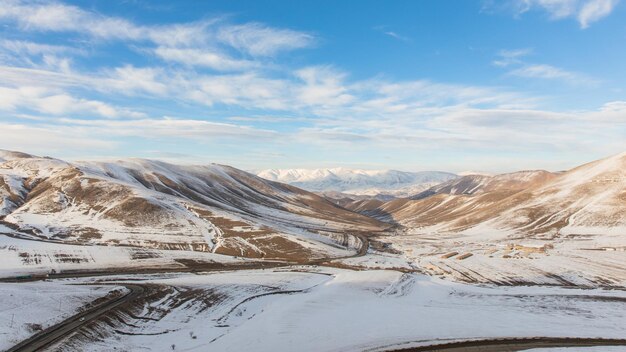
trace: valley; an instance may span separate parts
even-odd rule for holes
[[[6,151],[0,153],[0,249],[1,301],[0,334],[11,337],[2,348],[9,348],[31,336],[31,340],[15,351],[25,351],[39,343],[47,350],[207,350],[274,350],[383,351],[433,347],[450,342],[503,339],[557,339],[556,346],[587,343],[622,344],[626,279],[624,231],[626,227],[626,154],[620,154],[563,172],[532,171],[492,176],[458,176],[407,196],[384,201],[371,196],[343,194],[341,199],[275,182],[226,166],[182,166],[141,159],[100,162],[71,162]],[[37,294],[22,295],[22,290],[50,295],[59,305],[37,301]],[[64,286],[82,288],[71,296],[61,294]],[[19,306],[6,298],[23,295]],[[131,285],[142,288],[127,299]],[[18,320],[14,318],[18,310],[26,313]],[[57,336],[45,328],[64,332]]]
[[[599,352],[626,352],[626,91],[625,0],[370,0],[348,1],[226,0],[196,1],[146,0],[0,0],[0,352]]]

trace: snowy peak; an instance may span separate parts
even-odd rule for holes
[[[415,193],[436,184],[456,178],[455,174],[435,171],[417,172],[406,172],[394,170],[371,170],[336,168],[328,168],[326,169],[272,169],[261,171],[256,175],[269,180],[287,183],[311,191],[319,192],[334,191],[360,195],[390,194],[400,196],[404,193],[408,194],[412,191]]]

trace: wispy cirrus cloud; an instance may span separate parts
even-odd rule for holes
[[[527,62],[525,58],[534,52],[529,48],[523,48],[521,49],[509,49],[501,50],[497,53],[496,58],[492,63],[494,66],[511,69],[507,73],[508,76],[527,78],[550,80],[556,80],[575,85],[596,85],[600,82],[598,80],[582,73],[571,71],[548,64],[542,64]]]
[[[100,101],[73,97],[62,91],[56,91],[40,87],[30,86],[23,86],[25,87],[13,88],[0,87],[0,110],[9,111],[14,111],[19,109],[57,116],[69,114],[73,114],[94,115],[109,118],[128,117],[132,118],[145,117],[145,114],[128,109],[116,107]]]
[[[206,67],[221,71],[238,70],[258,66],[258,63],[239,57],[249,55],[258,58],[266,58],[288,51],[310,47],[316,44],[316,37],[312,34],[288,29],[276,28],[259,23],[230,24],[219,18],[212,18],[194,22],[163,25],[141,25],[119,17],[107,16],[71,5],[61,3],[23,0],[7,0],[0,9],[0,20],[11,21],[21,30],[27,32],[48,32],[71,33],[80,37],[86,37],[101,41],[119,41],[144,45],[154,45],[147,51],[166,61],[182,63],[186,65]],[[55,48],[42,46],[36,47],[34,43],[25,48],[31,51],[45,49],[49,51]]]
[[[43,44],[30,41],[20,40],[9,40],[5,39],[0,41],[0,49],[3,51],[7,51],[19,55],[38,55],[67,54],[65,53],[78,54],[83,53],[83,50],[63,45],[57,45]]]
[[[393,31],[384,31],[383,33],[386,35],[401,41],[409,41],[410,39],[410,38],[403,36]]]
[[[122,18],[103,15],[82,9],[76,6],[55,2],[47,2],[23,0],[6,0],[0,10],[0,19],[13,21],[22,31],[57,32],[73,32],[99,39],[106,40],[149,41],[162,44],[175,45],[188,45],[205,41],[208,35],[207,29],[215,20],[211,20],[184,24],[150,26],[138,25],[128,20]]]
[[[274,28],[258,23],[247,23],[241,25],[223,26],[218,29],[217,33],[217,37],[220,41],[240,50],[253,56],[272,56],[280,52],[309,47],[315,44],[316,41],[314,36],[310,34],[286,29],[280,29]]]
[[[496,66],[505,67],[516,64],[522,64],[522,58],[530,55],[534,50],[530,48],[523,48],[521,49],[510,49],[512,50],[504,49],[499,51],[497,55],[497,59],[491,62]]]
[[[610,15],[618,4],[620,0],[511,0],[505,3],[494,1],[486,1],[484,5],[488,8],[501,8],[510,9],[517,16],[533,10],[538,10],[545,11],[552,20],[559,20],[569,18],[575,19],[583,30],[587,28],[592,24]]]
[[[407,42],[411,41],[411,38],[408,37],[398,33],[399,32],[390,29],[390,26],[382,25],[377,26],[373,27],[373,29],[385,35],[400,41]]]
[[[43,155],[52,155],[56,153],[67,153],[68,151],[86,151],[90,152],[110,150],[113,150],[120,144],[111,140],[109,136],[97,136],[90,133],[81,128],[74,129],[63,126],[59,126],[47,124],[30,125],[22,123],[10,123],[0,121],[0,134],[2,137],[3,146],[12,148],[16,150],[28,150],[35,151]]]
[[[242,59],[233,59],[218,52],[204,49],[188,48],[158,47],[154,50],[155,55],[166,61],[181,63],[190,66],[198,66],[211,68],[220,71],[237,71],[250,69],[259,67],[258,63],[250,60]]]
[[[67,72],[71,70],[72,56],[81,56],[85,55],[85,50],[63,45],[51,45],[22,40],[9,40],[5,39],[0,41],[0,64],[14,65],[32,67],[40,67]]]
[[[590,84],[594,85],[598,84],[598,81],[586,75],[580,73],[569,71],[553,66],[545,64],[530,64],[514,69],[507,74],[514,76],[528,78],[535,78],[551,80],[559,80],[574,84]]]
[[[157,139],[165,137],[179,138],[181,139],[190,138],[203,141],[209,141],[213,139],[244,138],[253,138],[260,140],[278,137],[278,133],[268,129],[263,129],[242,125],[207,121],[196,119],[169,117],[166,116],[159,118],[124,120],[115,120],[59,119],[53,122],[67,126],[80,127],[91,131],[91,133],[110,136],[120,136],[139,137]]]

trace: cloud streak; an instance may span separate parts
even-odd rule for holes
[[[526,62],[524,58],[532,54],[533,50],[528,48],[523,49],[501,50],[497,53],[497,58],[491,63],[495,66],[503,68],[509,68],[507,75],[516,77],[537,79],[562,81],[574,85],[597,85],[599,81],[587,75],[580,73],[566,70],[552,65],[532,63]]]
[[[56,92],[45,88],[24,86],[16,89],[10,88],[0,87],[0,110],[9,111],[14,111],[18,109],[37,112],[43,114],[58,116],[70,114],[77,114],[90,115],[111,118],[125,117],[134,118],[145,117],[145,114],[127,109],[115,107],[101,101],[76,98],[63,92]]]
[[[591,24],[600,20],[610,15],[620,0],[513,0],[513,5],[516,15],[520,15],[531,10],[542,10],[548,13],[551,19],[555,20],[559,20],[567,18],[572,18],[577,20],[582,29],[588,28]]]
[[[507,74],[514,76],[528,78],[535,78],[551,80],[559,80],[578,85],[587,84],[596,85],[598,82],[592,78],[582,74],[569,71],[553,66],[545,64],[531,64],[533,65],[528,65],[512,70]]]

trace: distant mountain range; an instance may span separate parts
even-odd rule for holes
[[[248,258],[303,262],[345,257],[353,254],[369,241],[369,254],[388,252],[399,256],[423,272],[452,277],[456,280],[512,284],[529,283],[623,286],[626,280],[623,258],[626,249],[626,152],[558,173],[540,170],[524,171],[492,176],[482,175],[459,176],[442,172],[369,171],[341,169],[291,170],[267,170],[255,175],[225,165],[181,166],[152,160],[132,159],[103,162],[70,162],[16,152],[0,151],[0,270],[69,269],[110,266],[189,265],[199,260],[242,260]],[[394,194],[406,196],[389,200],[347,193]],[[322,196],[295,186],[319,192]]]
[[[406,172],[394,170],[369,170],[338,168],[326,168],[324,169],[267,169],[256,174],[261,177],[273,181],[285,183],[314,192],[340,192],[355,195],[407,197],[418,193],[440,183],[458,178],[458,176],[452,173],[435,171],[415,172]]]

